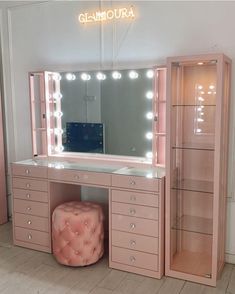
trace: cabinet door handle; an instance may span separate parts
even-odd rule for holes
[[[132,208],[131,207],[129,211],[131,215],[135,215],[136,214],[136,210]]]
[[[130,240],[130,244],[131,246],[135,246],[136,245],[136,241],[134,240]]]
[[[33,221],[29,220],[28,219],[27,224],[31,225],[33,223],[31,222]]]
[[[136,227],[135,223],[131,223],[130,226],[131,229],[135,229]]]
[[[136,183],[133,179],[130,183],[130,185],[133,185],[133,187]]]
[[[29,168],[28,170],[27,168],[25,171],[26,174],[29,174],[30,172]]]
[[[129,261],[133,263],[137,260],[136,259],[134,256],[130,256],[129,260],[131,260]]]
[[[79,180],[79,176],[77,175],[75,175],[74,178],[75,180]]]
[[[31,240],[32,239],[32,235],[30,234],[28,234],[28,239]]]
[[[132,201],[136,201],[136,196],[132,195],[130,197],[131,202]]]
[[[27,192],[26,196],[28,199],[32,196],[28,193]]]
[[[27,207],[27,211],[31,211],[31,207]]]
[[[26,187],[29,188],[30,186],[30,184],[28,183],[26,183]]]

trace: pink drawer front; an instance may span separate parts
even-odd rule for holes
[[[14,199],[14,212],[16,212],[31,215],[44,217],[48,217],[48,204],[31,201],[16,199]]]
[[[42,191],[46,192],[48,189],[47,181],[34,180],[25,178],[13,178],[13,188],[17,188],[31,190]]]
[[[141,251],[154,254],[158,254],[158,238],[151,237],[134,234],[128,233],[112,230],[112,245],[114,246],[121,247],[129,249]]]
[[[14,198],[25,200],[30,200],[40,202],[48,202],[48,193],[46,192],[37,191],[33,191],[21,189],[13,189],[13,194]]]
[[[135,204],[148,206],[157,207],[159,206],[159,196],[155,194],[150,194],[140,193],[133,191],[126,191],[116,190],[112,190],[112,201],[120,202],[125,203]]]
[[[143,177],[133,176],[116,175],[112,175],[112,186],[133,189],[149,191],[158,192],[159,190],[159,180],[157,179],[152,179]]]
[[[28,229],[17,227],[14,228],[15,232],[15,238],[16,240],[34,244],[37,244],[45,247],[49,247],[50,245],[50,238],[49,234],[45,232],[41,232],[29,229]]]
[[[116,214],[112,214],[112,229],[127,232],[145,235],[154,237],[158,237],[158,221],[139,218],[126,216]]]
[[[158,271],[158,255],[155,255],[147,253],[140,252],[112,246],[112,261],[115,262],[125,264],[131,266],[137,267],[154,271]]]
[[[43,178],[47,178],[47,169],[46,167],[30,166],[17,164],[13,164],[12,167],[12,172],[13,176],[24,176],[28,177]]]
[[[17,213],[15,213],[14,216],[14,225],[18,227],[20,227],[37,230],[47,232],[49,232],[49,223],[48,218],[41,217],[23,214]]]
[[[130,216],[140,217],[142,218],[158,220],[158,208],[153,207],[149,207],[138,205],[129,204],[114,202],[112,202],[112,213],[125,215]]]
[[[79,183],[90,184],[105,186],[110,186],[111,184],[111,175],[107,173],[86,172],[79,171],[73,170],[65,170],[53,169],[49,169],[48,171],[48,175],[49,179],[51,179],[69,182],[75,182],[79,184]]]

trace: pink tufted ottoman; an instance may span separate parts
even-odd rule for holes
[[[103,241],[104,237],[103,221],[104,217],[101,206],[95,203],[89,202],[83,202],[71,201],[58,206],[54,211],[52,217],[52,232],[53,254],[58,262],[65,265],[74,266],[82,266],[92,264],[99,260],[102,256],[104,251]]]

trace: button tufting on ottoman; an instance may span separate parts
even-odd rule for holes
[[[102,207],[96,203],[88,202],[82,202],[72,201],[59,205],[54,211],[52,217],[52,232],[53,254],[58,262],[65,265],[74,266],[83,266],[95,263],[102,257],[104,250],[103,240],[104,236],[103,221],[104,217]]]

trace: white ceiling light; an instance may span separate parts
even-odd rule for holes
[[[75,74],[69,73],[67,73],[66,76],[65,76],[68,81],[72,81],[76,79],[76,78]]]
[[[147,78],[152,79],[154,76],[154,71],[152,70],[148,70],[146,73]]]
[[[150,120],[153,119],[153,112],[147,112],[146,114],[146,118]]]
[[[153,99],[153,92],[152,91],[148,91],[147,93],[146,91],[146,98],[149,99]]]
[[[112,74],[113,79],[121,79],[122,76],[120,72],[116,71],[115,70]]]
[[[86,73],[82,73],[81,75],[81,79],[84,81],[87,81],[91,79],[91,76],[90,75]]]
[[[98,72],[96,76],[98,80],[105,80],[106,79],[106,75],[100,72]]]
[[[136,71],[133,70],[129,72],[129,78],[132,79],[137,79],[139,75]]]
[[[153,133],[151,132],[147,132],[145,136],[147,138],[145,139],[152,140],[153,136]]]

